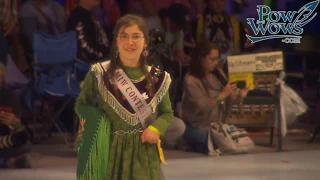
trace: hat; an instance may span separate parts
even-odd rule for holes
[[[189,10],[183,5],[179,3],[173,3],[167,10],[167,17],[169,17],[173,22],[175,24],[180,28],[183,29],[185,29],[186,24],[188,23],[190,18],[189,17]]]

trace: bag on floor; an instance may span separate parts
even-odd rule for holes
[[[215,122],[211,124],[210,133],[211,137],[213,141],[218,147],[222,154],[235,154],[248,153],[250,149],[254,148],[255,145],[253,141],[248,137],[247,132],[243,129],[235,127],[237,126],[220,123]]]

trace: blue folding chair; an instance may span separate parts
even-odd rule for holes
[[[81,60],[77,59],[76,60],[75,64],[74,68],[75,66],[75,71],[74,73],[75,77],[78,82],[82,82],[85,78],[85,77],[90,69],[90,65],[87,63]]]
[[[75,70],[77,47],[77,41],[76,32],[72,31],[59,35],[51,35],[39,33],[35,33],[33,41],[34,58],[33,69],[34,67],[33,92],[33,98],[29,91],[29,100],[25,100],[26,104],[34,111],[34,122],[36,125],[39,121],[37,117],[44,126],[43,130],[51,135],[51,128],[55,126],[69,146],[73,146],[75,142],[70,142],[64,132],[66,129],[59,119],[60,114],[65,110],[67,106],[74,102],[75,99],[80,93],[79,81],[75,77]],[[54,106],[58,102],[62,102],[62,104],[58,110],[54,110]],[[75,124],[77,119],[73,118],[74,128],[76,131]],[[71,132],[75,136],[75,131]],[[73,135],[74,140],[76,139]]]

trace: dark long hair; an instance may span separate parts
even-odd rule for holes
[[[211,50],[218,50],[219,54],[220,52],[220,47],[216,44],[211,42],[211,41],[207,41],[199,44],[193,51],[190,64],[189,65],[189,73],[194,76],[201,79],[202,78],[206,75],[205,74],[203,67],[203,61],[202,59],[209,54]]]
[[[117,41],[116,39],[121,29],[124,31],[127,28],[131,26],[137,25],[138,27],[142,32],[144,36],[145,42],[148,48],[149,37],[148,34],[148,29],[146,24],[143,18],[139,16],[130,14],[126,15],[122,16],[117,22],[114,29],[114,39],[112,43],[110,55],[110,65],[107,71],[108,72],[104,74],[104,81],[108,88],[113,88],[115,87],[111,86],[110,81],[110,79],[113,83],[115,79],[115,71],[119,68],[123,68],[123,65],[118,54],[117,45]],[[152,80],[152,78],[148,71],[147,61],[146,56],[141,55],[140,58],[140,66],[141,70],[145,76],[147,81],[147,83],[152,85],[152,93],[154,90],[154,84]]]
[[[189,67],[189,73],[194,76],[198,78],[202,81],[205,76],[205,74],[203,66],[203,58],[209,54],[211,50],[218,50],[218,51],[220,55],[220,47],[216,44],[211,42],[211,41],[207,41],[198,45],[194,51],[193,52],[191,61]],[[228,79],[222,75],[221,71],[219,71],[216,67],[211,74],[215,75],[222,85],[223,86],[224,86],[228,83]],[[206,84],[205,87],[207,90]]]

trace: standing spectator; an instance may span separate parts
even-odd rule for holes
[[[190,17],[194,16],[194,9],[188,0],[160,0],[162,1],[156,0],[127,0],[127,5],[126,10],[127,8],[127,13],[142,15],[145,19],[147,23],[149,30],[154,29],[159,29],[161,28],[160,24],[160,20],[158,16],[159,11],[164,8],[165,9],[169,8],[172,4],[177,3],[181,4],[187,8],[189,13]]]
[[[0,0],[0,48],[0,63],[3,63],[4,65],[7,63],[8,45],[8,36],[12,31],[15,27],[17,22],[17,17],[16,4],[15,0]]]
[[[15,64],[22,73],[26,74],[30,68],[29,67],[27,62],[26,62],[24,50],[21,44],[18,27],[17,24],[17,2],[21,2],[20,1],[12,0],[0,0],[0,56],[0,63],[5,64],[3,65],[7,66],[9,59],[8,61],[9,56],[8,55],[10,54]]]
[[[33,50],[32,46],[33,42],[33,35],[35,32],[48,33],[46,34],[56,35],[61,34],[65,32],[65,27],[66,17],[64,9],[60,4],[55,1],[51,0],[29,0],[21,6],[19,13],[19,21],[21,36],[27,56],[29,63],[33,62]]]
[[[226,0],[206,0],[207,4],[207,7],[204,13],[200,17],[198,21],[197,34],[197,41],[200,42],[204,40],[208,40],[213,42],[219,45],[221,52],[221,60],[222,60],[221,64],[222,66],[226,64],[226,56],[241,52],[244,48],[246,38],[245,35],[246,33],[244,27],[238,20],[235,16],[230,16],[226,11]]]
[[[115,25],[117,21],[120,17],[121,16],[121,12],[117,2],[115,1],[117,0],[102,0],[102,6],[105,13],[107,17],[108,21],[108,26],[113,28]]]
[[[93,12],[94,9],[100,5],[100,0],[96,1],[88,0],[80,0],[78,5],[72,12],[67,22],[67,31],[76,30],[78,34],[78,52],[77,57],[81,60],[86,62],[90,64],[98,61],[104,58],[108,57],[110,49],[108,38],[105,32]]]
[[[65,3],[64,8],[65,6],[65,10],[67,17],[69,17],[73,9],[77,6],[78,0],[67,0]]]

